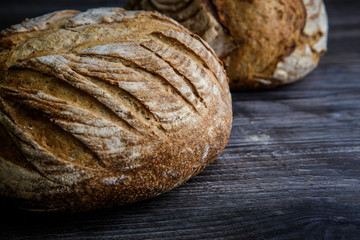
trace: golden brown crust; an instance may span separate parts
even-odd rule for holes
[[[130,0],[127,7],[130,9],[158,11],[176,20],[181,24],[194,33],[200,36],[208,42],[220,58],[228,55],[235,47],[234,41],[227,31],[218,20],[217,11],[211,1],[197,0],[193,0],[179,1],[175,0],[165,1],[157,0],[153,1],[147,0]]]
[[[301,30],[305,22],[305,12],[302,4],[300,0],[292,1],[251,1],[215,0],[214,2],[219,12],[220,20],[224,26],[226,26],[233,37],[239,43],[239,47],[228,56],[224,61],[227,66],[227,72],[233,86],[238,86],[242,88],[250,86],[257,88],[256,84],[262,85],[253,80],[257,78],[269,78],[274,70],[278,61],[291,53],[294,49]],[[232,9],[237,9],[240,13]]]
[[[310,72],[317,66],[321,56],[327,51],[327,47],[328,22],[325,7],[322,1],[303,0],[303,3],[306,10],[306,23],[301,32],[296,48],[290,55],[285,57],[282,61],[278,62],[277,66],[273,73],[273,78],[285,83],[290,83],[302,78]]]
[[[220,62],[207,44],[170,19],[159,14],[139,11],[127,12],[118,8],[98,8],[81,13],[72,11],[57,12],[31,20],[2,32],[0,58],[0,139],[8,144],[0,145],[0,192],[5,196],[17,199],[23,208],[46,211],[65,210],[76,211],[115,206],[148,198],[172,189],[199,172],[217,157],[227,142],[231,126],[231,101],[226,74]]]
[[[251,1],[245,0],[190,0],[180,6],[177,0],[164,1],[160,0],[130,0],[129,8],[156,10],[173,17],[190,30],[204,38],[214,49],[217,54],[224,63],[230,80],[230,87],[237,89],[248,89],[269,88],[298,80],[315,68],[318,63],[319,59],[326,50],[327,32],[327,17],[322,0],[275,0],[267,1],[255,0]]]

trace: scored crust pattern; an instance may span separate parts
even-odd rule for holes
[[[203,38],[215,51],[218,57],[224,62],[230,81],[230,86],[235,89],[242,89],[271,88],[275,86],[290,83],[302,78],[316,67],[320,58],[327,51],[327,42],[328,26],[325,6],[322,0],[277,0],[265,1],[257,0],[253,1],[241,0],[188,0],[184,1],[174,0],[129,0],[128,9],[156,10],[173,18],[190,30]]]
[[[28,21],[3,31],[0,40],[3,46],[0,52],[1,75],[0,86],[0,136],[5,143],[0,156],[0,189],[3,195],[18,199],[23,207],[41,210],[83,210],[106,206],[119,205],[150,197],[171,189],[199,172],[219,154],[226,144],[231,126],[231,102],[227,79],[223,67],[210,47],[199,38],[186,30],[175,22],[159,14],[138,11],[128,12],[118,8],[101,8],[80,12],[67,10],[48,14]]]

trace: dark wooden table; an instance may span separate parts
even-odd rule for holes
[[[0,210],[0,239],[360,239],[360,0],[325,0],[330,21],[329,51],[322,59],[319,67],[301,82],[271,91],[251,92],[233,92],[234,121],[229,144],[219,158],[203,172],[177,189],[149,200],[119,208],[72,215],[37,214],[24,212],[11,208],[2,200]],[[14,0],[0,3],[0,27],[4,28],[17,23],[26,17],[33,17],[50,11],[68,8],[84,10],[88,8],[100,6],[122,6],[124,1],[89,0],[85,1],[68,0],[64,1],[24,0]]]

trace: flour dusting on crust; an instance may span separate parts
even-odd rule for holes
[[[286,83],[293,82],[303,77],[312,71],[317,65],[321,55],[327,50],[327,43],[328,27],[327,16],[324,4],[322,0],[304,0],[304,4],[307,14],[306,23],[302,33],[306,37],[310,39],[314,36],[318,36],[318,41],[301,44],[299,44],[291,55],[283,59],[283,61],[279,62],[273,74],[273,78],[277,79]]]

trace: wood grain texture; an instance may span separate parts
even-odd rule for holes
[[[75,215],[52,215],[30,214],[9,208],[6,202],[1,202],[0,231],[0,239],[266,239],[358,239],[360,235],[360,58],[360,2],[356,0],[325,0],[329,16],[330,28],[328,52],[322,59],[318,68],[303,81],[273,91],[255,92],[233,92],[234,125],[229,143],[222,155],[202,173],[179,188],[153,199],[120,208]],[[105,1],[72,1],[81,8],[94,4],[103,5]],[[16,23],[25,16],[20,14],[6,20],[11,24]],[[46,6],[41,0],[31,3],[34,13],[36,4]],[[13,1],[12,4],[24,3],[23,10],[31,4],[24,1]],[[10,13],[9,9],[0,7],[1,11]],[[68,7],[68,1],[64,1],[64,7]]]

